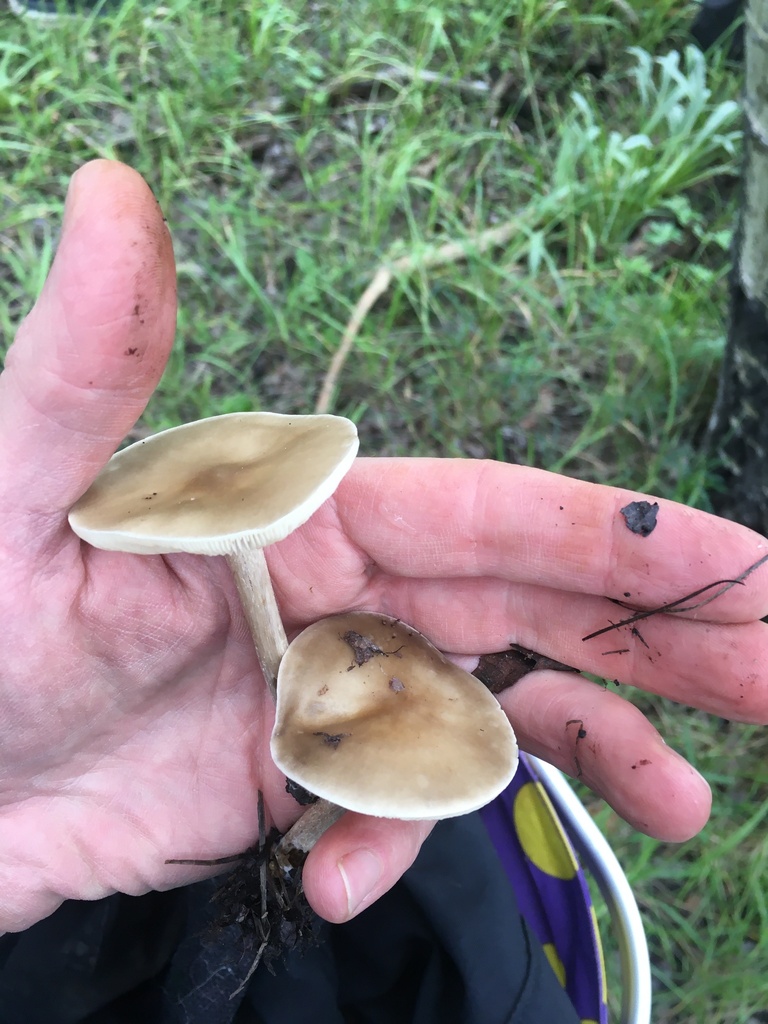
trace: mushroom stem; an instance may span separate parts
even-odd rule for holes
[[[229,565],[234,577],[265,680],[273,699],[277,698],[277,676],[280,662],[288,647],[287,639],[274,593],[263,548],[234,551],[226,556]],[[284,874],[289,874],[296,863],[297,858],[302,861],[323,833],[344,814],[344,809],[326,800],[320,799],[309,807],[281,839],[273,854],[276,863]]]
[[[225,556],[233,574],[265,680],[273,699],[276,700],[278,667],[288,645],[286,636],[270,577],[264,553],[260,547],[231,552]]]
[[[226,557],[234,577],[265,680],[272,696],[276,701],[278,668],[288,645],[263,550],[259,548],[230,553]],[[284,874],[288,874],[295,864],[296,854],[307,855],[322,834],[344,814],[344,809],[326,800],[319,799],[309,807],[281,839],[274,852],[275,861]]]
[[[282,872],[287,876],[296,866],[295,853],[308,854],[325,831],[338,821],[346,810],[324,799],[319,799],[310,806],[287,832],[281,838],[273,853],[274,860]]]

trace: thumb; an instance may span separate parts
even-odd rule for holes
[[[87,488],[141,414],[162,373],[172,345],[175,325],[175,272],[171,241],[157,203],[141,176],[121,163],[99,160],[85,165],[73,175],[67,196],[61,240],[51,271],[38,301],[21,326],[0,376],[0,499],[5,535],[14,535],[28,550],[43,548],[47,539],[60,529],[67,510]]]

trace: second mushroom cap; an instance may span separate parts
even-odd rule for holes
[[[357,612],[334,616],[313,624],[292,642],[280,665],[277,689],[277,713],[271,748],[274,761],[288,777],[312,792],[348,809],[376,816],[409,819],[443,818],[466,813],[485,805],[507,786],[517,767],[518,751],[513,731],[498,702],[477,679],[445,658],[422,634],[398,620],[378,614]]]

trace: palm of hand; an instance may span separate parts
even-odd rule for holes
[[[78,881],[65,889],[52,881],[54,891],[71,898],[92,898],[118,888],[132,893],[162,887],[178,876],[163,864],[170,856],[211,857],[237,851],[255,841],[257,790],[263,789],[268,817],[284,828],[300,811],[285,791],[285,780],[268,757],[273,711],[226,563],[198,556],[143,557],[93,550],[70,534],[42,571],[30,575],[26,565],[17,567],[19,580],[32,579],[23,605],[12,587],[3,602],[5,656],[0,701],[9,711],[0,727],[4,792],[0,814],[3,831],[14,836],[14,855],[23,864],[47,865],[52,880],[69,875]],[[363,600],[366,562],[336,527],[326,526],[326,544],[336,566],[345,566],[346,593],[335,576],[332,595],[281,567],[287,591],[308,594],[310,608],[293,607],[289,625],[296,627],[329,611]],[[27,639],[30,622],[46,624],[33,646]]]
[[[218,566],[196,575],[186,560],[141,559],[88,550],[71,537],[33,583],[23,604],[14,593],[6,603],[2,704],[9,709],[0,728],[4,785],[0,819],[4,833],[13,837],[12,850],[3,850],[2,874],[20,864],[42,866],[54,891],[68,897],[91,898],[116,888],[135,893],[163,884],[162,863],[172,850],[206,852],[211,842],[231,842],[233,850],[244,846],[265,754],[263,694],[252,649],[233,623]],[[24,640],[30,623],[45,624],[34,645]]]

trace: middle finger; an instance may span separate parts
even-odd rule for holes
[[[399,617],[423,632],[440,649],[458,654],[477,654],[503,650],[515,643],[583,671],[624,682],[721,716],[747,722],[768,723],[768,626],[762,622],[719,624],[660,613],[586,641],[584,636],[631,615],[605,598],[486,578],[446,581],[394,579],[379,582],[369,608]]]

